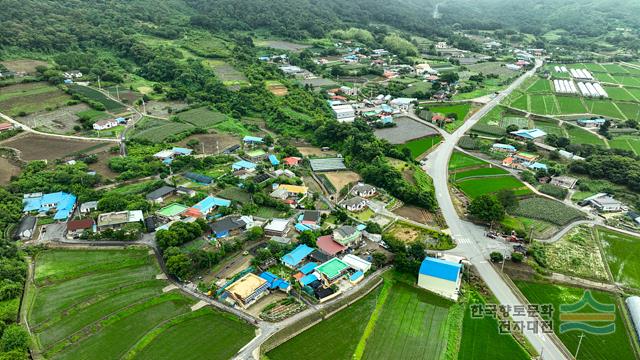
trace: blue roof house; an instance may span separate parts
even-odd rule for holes
[[[267,281],[270,290],[277,289],[288,293],[291,288],[289,282],[281,278],[270,272],[267,271],[260,274],[259,277]]]
[[[538,138],[543,137],[547,135],[547,133],[541,130],[536,128],[537,129],[523,129],[511,132],[512,135],[522,138],[526,140],[534,140]]]
[[[249,136],[245,136],[243,139],[243,142],[247,144],[259,144],[264,142],[262,137]]]
[[[173,147],[172,150],[173,154],[176,155],[180,156],[181,155],[191,155],[193,151],[194,150],[190,149],[179,147]]]
[[[426,257],[423,261],[420,268],[418,278],[418,286],[428,290],[446,298],[457,301],[461,284],[462,264],[445,260],[438,259],[430,257]]]
[[[24,206],[23,211],[24,213],[36,211],[41,214],[44,214],[51,210],[55,210],[54,220],[66,220],[69,218],[75,207],[76,201],[76,196],[63,192],[56,192],[58,193],[40,194],[26,194],[23,199],[23,204]]]
[[[232,169],[235,170],[241,170],[245,169],[248,170],[252,170],[256,168],[257,166],[256,164],[245,160],[241,160],[232,164]]]
[[[536,162],[535,162],[527,165],[528,168],[534,170],[534,171],[541,170],[548,170],[548,169],[547,165],[542,163]]]
[[[290,252],[284,255],[281,259],[284,265],[293,269],[294,269],[308,256],[314,251],[314,249],[304,244],[303,243]]]
[[[192,207],[198,210],[203,214],[208,214],[216,207],[228,207],[231,205],[231,201],[225,199],[219,198],[212,196],[208,196],[196,204]]]
[[[492,149],[497,151],[510,152],[516,152],[517,150],[513,145],[497,143],[496,143],[492,145]]]
[[[268,157],[269,160],[273,166],[276,166],[280,164],[280,162],[275,155],[271,154]]]
[[[299,268],[299,270],[302,274],[307,275],[312,272],[314,271],[314,270],[318,265],[318,263],[314,262],[310,262],[306,264]]]

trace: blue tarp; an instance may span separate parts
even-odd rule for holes
[[[292,267],[296,267],[301,261],[314,251],[314,249],[304,244],[301,244],[293,250],[287,254],[282,257],[281,260],[283,263]]]
[[[319,280],[316,275],[312,274],[311,274],[301,278],[299,281],[303,287],[317,280]]]
[[[423,260],[420,268],[419,273],[425,275],[450,281],[456,282],[461,271],[462,265],[454,262],[428,257]]]
[[[269,160],[273,166],[276,166],[280,164],[280,162],[276,157],[276,156],[272,154],[268,156]]]
[[[173,147],[172,150],[174,154],[179,155],[191,155],[193,151],[193,150],[185,148],[179,147]]]
[[[362,271],[358,271],[356,272],[350,276],[349,280],[352,281],[354,281],[363,276],[363,272]]]
[[[318,265],[316,262],[310,262],[306,264],[299,268],[299,271],[305,275],[307,275],[313,271]]]

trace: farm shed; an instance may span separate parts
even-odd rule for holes
[[[227,294],[239,305],[245,309],[262,297],[268,294],[269,286],[269,282],[263,278],[252,273],[248,273],[229,286],[226,290]]]
[[[293,250],[282,257],[281,260],[286,266],[291,268],[295,268],[308,256],[314,251],[314,249],[304,244],[301,244]]]
[[[444,297],[457,301],[459,295],[459,291],[461,283],[461,276],[462,264],[430,257],[426,257],[423,261],[419,270],[418,281],[418,286]]]
[[[214,181],[211,177],[196,173],[192,172],[188,172],[184,174],[184,177],[190,180],[199,184],[209,185]]]
[[[342,259],[342,261],[348,265],[353,269],[365,273],[371,268],[372,264],[372,263],[363,259],[362,258],[352,254],[346,254]]]
[[[636,296],[632,296],[624,300],[627,306],[637,335],[640,340],[640,297]]]

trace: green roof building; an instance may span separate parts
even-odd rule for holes
[[[344,275],[346,271],[350,266],[338,258],[333,258],[315,268],[315,271],[321,275],[323,282],[325,286],[329,286],[339,279],[340,277]]]
[[[188,209],[188,207],[184,205],[176,203],[172,203],[172,204],[166,206],[160,209],[155,213],[158,214],[158,215],[168,219],[176,218],[177,217],[183,213]]]

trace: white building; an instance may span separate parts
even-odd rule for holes
[[[334,105],[336,106],[332,106],[332,109],[336,118],[339,122],[353,122],[355,119],[355,111],[351,105]]]
[[[367,208],[367,201],[364,199],[358,196],[345,200],[341,203],[342,206],[349,211],[354,212],[362,211]]]
[[[112,128],[118,126],[118,122],[114,119],[106,119],[104,120],[100,120],[94,123],[93,125],[93,129],[96,130],[104,130]]]
[[[273,219],[264,229],[265,234],[269,236],[278,236],[282,237],[282,236],[286,235],[288,229],[289,221],[288,219]]]
[[[351,254],[346,254],[341,260],[355,270],[364,272],[365,273],[371,269],[372,263],[365,260],[355,255]]]
[[[446,298],[456,301],[458,300],[462,277],[462,264],[434,258],[426,257],[422,263],[419,271],[418,282],[418,286]]]

